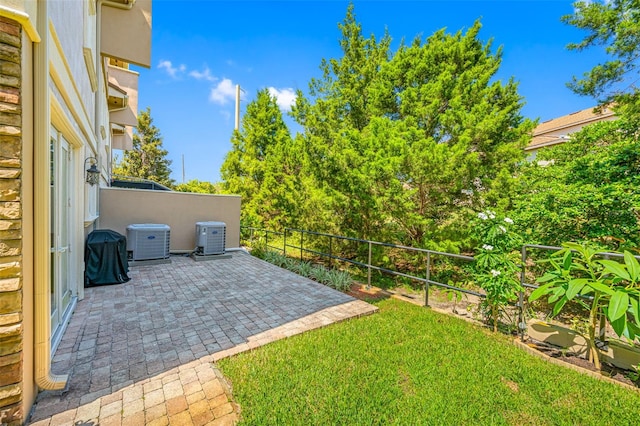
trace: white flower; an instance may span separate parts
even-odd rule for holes
[[[493,270],[492,268],[491,273],[493,277],[495,277],[499,276],[501,273],[501,272],[497,270]]]
[[[513,220],[507,217],[505,217],[504,220],[506,223],[513,224]]]
[[[488,216],[484,213],[482,212],[478,214],[478,217],[483,220],[489,219],[488,218]]]
[[[506,233],[507,231],[507,230],[504,226],[500,225],[499,228],[502,233]]]
[[[487,212],[490,219],[495,219],[495,213],[490,211]]]
[[[485,250],[489,251],[493,250],[494,247],[488,244],[485,244],[481,247]]]

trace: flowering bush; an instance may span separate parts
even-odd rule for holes
[[[520,238],[509,230],[514,221],[507,217],[499,217],[495,212],[488,210],[479,213],[473,224],[473,235],[480,244],[476,251],[474,270],[475,281],[485,292],[486,298],[483,302],[483,306],[493,324],[493,330],[497,331],[499,320],[506,306],[511,302],[517,299],[518,293],[522,289],[518,276],[521,269],[518,256],[517,249],[521,244]]]

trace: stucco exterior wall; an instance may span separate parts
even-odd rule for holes
[[[126,227],[131,224],[141,224],[146,223],[165,224],[170,226],[170,251],[186,251],[195,249],[195,223],[206,221],[218,221],[226,223],[226,234],[225,247],[230,248],[240,247],[240,196],[201,194],[177,192],[128,189],[116,188],[100,188],[100,206],[99,229],[111,229],[126,236]]]
[[[69,69],[87,112],[94,111],[95,97],[93,90],[92,92],[88,73],[83,55],[83,47],[93,47],[85,43],[84,26],[89,24],[84,20],[92,19],[95,20],[95,16],[92,17],[85,14],[86,2],[68,1],[53,1],[48,4],[50,18],[52,22],[61,45],[65,57],[68,63]],[[94,120],[91,115],[89,120]]]

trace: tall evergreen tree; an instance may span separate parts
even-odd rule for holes
[[[417,37],[410,46],[403,46],[390,57],[388,34],[379,43],[372,37],[364,40],[351,5],[341,26],[343,57],[322,62],[323,78],[311,82],[309,100],[300,94],[293,114],[304,128],[311,168],[328,199],[342,233],[360,237],[387,240],[393,238],[408,244],[425,245],[434,240],[451,242],[442,248],[454,250],[464,243],[466,221],[474,208],[508,204],[507,195],[496,192],[494,182],[499,180],[501,188],[507,186],[518,162],[523,159],[522,147],[528,142],[534,123],[521,117],[522,100],[512,79],[505,83],[494,80],[501,61],[501,49],[492,54],[491,43],[484,44],[477,38],[481,26],[478,21],[465,33],[447,34],[442,29],[423,42]]]
[[[291,144],[291,140],[289,132],[275,98],[270,95],[267,89],[258,91],[256,99],[248,104],[242,123],[242,128],[233,134],[232,141],[232,148],[226,156],[221,168],[221,174],[224,192],[242,195],[242,208],[241,217],[244,225],[270,225],[274,216],[278,216],[283,213],[274,212],[273,199],[274,194],[282,195],[286,193],[287,184],[274,176],[274,167],[268,164],[275,161],[277,167],[282,157],[280,154],[286,151]],[[282,184],[282,188],[277,188],[277,184]]]
[[[442,248],[455,249],[464,243],[468,214],[487,205],[494,207],[508,195],[491,192],[497,177],[501,181],[512,176],[518,163],[523,159],[523,148],[530,138],[533,123],[521,116],[522,98],[517,92],[517,84],[511,79],[505,83],[494,79],[501,62],[501,48],[492,54],[491,42],[483,44],[478,37],[481,26],[478,20],[464,34],[460,31],[451,36],[441,29],[423,42],[417,37],[410,46],[402,46],[389,62],[384,65],[371,91],[374,104],[383,126],[396,135],[397,145],[385,144],[390,156],[400,156],[395,162],[399,167],[393,172],[399,189],[388,194],[390,222],[396,225],[402,237],[420,245],[426,240],[450,241],[455,246]]]
[[[113,173],[125,176],[136,177],[150,180],[169,187],[173,187],[174,181],[170,177],[171,171],[170,166],[172,161],[166,158],[168,151],[162,148],[162,138],[159,129],[153,125],[150,108],[148,108],[138,114],[138,125],[133,137],[133,149],[124,152],[124,156],[122,161],[118,166],[114,167]]]
[[[363,160],[360,133],[371,121],[370,86],[377,77],[380,67],[388,60],[390,39],[387,34],[378,42],[372,34],[368,39],[363,36],[361,26],[356,20],[353,4],[349,4],[345,19],[339,26],[342,36],[340,44],[344,56],[338,59],[322,60],[320,67],[323,75],[321,79],[312,79],[310,83],[310,99],[305,98],[300,91],[292,115],[305,128],[304,139],[309,161],[309,171],[317,182],[316,195],[321,191],[324,202],[316,206],[323,208],[322,216],[332,216],[332,221],[319,221],[322,230],[366,238],[373,237],[380,228],[382,217],[376,201],[372,196],[367,176],[356,171]]]

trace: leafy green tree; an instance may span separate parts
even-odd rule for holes
[[[320,67],[323,75],[321,79],[312,79],[310,83],[310,99],[305,98],[300,91],[292,114],[304,128],[305,145],[309,160],[309,174],[314,175],[316,196],[322,191],[325,202],[319,205],[323,216],[332,216],[333,220],[319,224],[318,230],[337,232],[359,237],[371,238],[375,235],[374,230],[379,229],[383,219],[372,193],[367,175],[357,167],[365,166],[360,132],[368,125],[371,118],[369,88],[379,71],[380,66],[388,60],[388,52],[391,39],[386,34],[379,43],[373,35],[366,39],[362,34],[361,25],[355,21],[354,6],[350,4],[345,19],[339,26],[342,36],[340,41],[343,57],[339,59],[322,60]],[[331,229],[332,224],[339,224],[337,229]]]
[[[195,179],[189,181],[185,183],[179,184],[174,187],[174,190],[180,192],[202,193],[209,194],[218,194],[222,192],[221,184],[217,183],[213,183],[206,181],[200,181]]]
[[[533,163],[523,168],[521,172],[511,214],[518,224],[520,232],[528,242],[550,245],[558,245],[568,241],[594,243],[604,249],[615,250],[623,249],[636,250],[640,242],[640,163],[640,141],[638,137],[638,120],[631,120],[624,117],[616,121],[602,122],[589,126],[574,134],[570,140],[552,149],[547,149],[539,152],[539,158],[551,162],[544,166]]]
[[[505,83],[493,80],[501,62],[501,48],[494,54],[491,50],[491,42],[484,44],[477,38],[481,25],[476,21],[464,34],[460,31],[451,36],[441,29],[423,42],[417,37],[410,46],[403,46],[383,68],[377,81],[375,103],[383,117],[402,125],[406,147],[400,163],[401,167],[396,173],[404,189],[401,193],[401,200],[390,205],[401,207],[391,214],[408,232],[409,240],[419,243],[427,236],[441,241],[464,242],[464,236],[457,231],[466,228],[463,224],[469,217],[463,213],[497,203],[496,197],[488,198],[487,194],[497,177],[511,176],[523,157],[522,148],[528,141],[534,124],[521,116],[522,98],[517,92],[517,85],[512,79]]]
[[[138,125],[133,137],[133,150],[124,151],[123,161],[112,170],[114,174],[132,177],[147,179],[169,187],[173,187],[174,181],[170,177],[171,171],[170,166],[172,161],[166,158],[168,151],[163,148],[161,135],[159,129],[153,125],[150,108],[148,108],[138,114]]]
[[[286,166],[292,162],[283,160],[282,156],[291,145],[291,138],[275,98],[270,95],[267,89],[258,91],[256,99],[248,104],[242,123],[242,128],[232,136],[232,149],[228,153],[221,168],[224,192],[241,195],[242,199],[241,219],[245,225],[269,225],[273,216],[278,216],[285,213],[274,212],[278,199],[274,199],[274,192],[284,197],[289,186],[283,180],[285,175],[289,175],[292,171],[286,168],[276,177],[275,169],[279,163]]]
[[[478,21],[464,34],[447,35],[442,29],[424,42],[417,37],[410,46],[403,46],[393,55],[389,54],[390,37],[386,34],[379,43],[374,37],[364,38],[350,6],[345,21],[341,24],[343,57],[322,62],[323,78],[312,81],[309,100],[300,95],[293,115],[304,127],[311,168],[339,221],[341,233],[365,238],[400,240],[408,244],[429,245],[435,240],[446,242],[438,248],[456,250],[468,242],[468,220],[474,208],[498,203],[502,197],[490,192],[497,177],[502,184],[512,176],[518,162],[523,159],[522,147],[529,141],[533,123],[521,116],[522,99],[517,93],[517,85],[511,80],[506,83],[493,81],[501,61],[500,49],[493,55],[490,43],[483,45],[477,38],[481,26]]]
[[[304,199],[300,195],[303,190],[301,176],[301,172],[304,162],[301,157],[303,153],[297,139],[284,138],[275,143],[269,150],[264,162],[264,179],[259,190],[255,196],[256,210],[265,224],[274,229],[281,229],[287,226],[297,227],[304,215]]]
[[[611,59],[594,67],[580,79],[574,77],[569,87],[577,93],[597,98],[600,104],[613,103],[640,114],[640,93],[636,84],[640,75],[640,18],[640,0],[611,0],[609,1],[581,1],[574,3],[574,13],[562,17],[563,22],[588,32],[581,42],[568,45],[568,49],[580,51],[589,48],[603,46]]]

